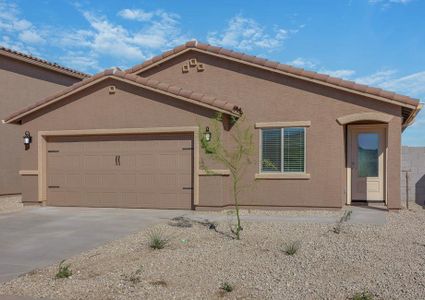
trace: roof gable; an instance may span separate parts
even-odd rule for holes
[[[368,97],[374,99],[405,107],[412,110],[418,108],[419,104],[419,100],[392,92],[342,79],[310,71],[273,61],[218,47],[207,44],[200,43],[196,41],[190,41],[183,45],[177,47],[131,68],[125,71],[134,74],[139,74],[173,58],[189,51],[196,51],[234,61],[270,71],[324,85]]]
[[[84,73],[73,69],[62,66],[56,63],[54,63],[20,52],[4,47],[0,46],[0,55],[12,58],[21,61],[34,65],[57,72],[76,78],[83,79],[91,76]]]
[[[195,92],[172,85],[167,84],[153,79],[148,79],[121,71],[116,69],[108,69],[82,81],[78,82],[56,94],[43,99],[25,108],[10,115],[3,120],[3,123],[18,123],[22,118],[63,99],[85,89],[103,81],[109,78],[113,78],[148,90],[167,95],[180,100],[189,102],[194,104],[212,109],[223,113],[238,117],[242,115],[241,108],[225,99],[219,99],[215,97]]]

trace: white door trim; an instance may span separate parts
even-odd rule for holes
[[[388,193],[387,195],[388,190],[387,185],[388,180],[387,179],[387,174],[388,142],[387,144],[388,138],[388,124],[354,124],[352,125],[347,125],[347,145],[346,168],[346,204],[350,205],[352,201],[352,172],[351,168],[352,150],[352,133],[353,129],[362,129],[384,128],[385,132],[384,136],[385,138],[384,145],[385,149],[384,154],[384,164],[383,168],[384,174],[384,201],[387,206]]]

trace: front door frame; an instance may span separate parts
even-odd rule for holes
[[[384,154],[384,164],[383,169],[384,173],[383,177],[384,183],[384,201],[387,206],[388,193],[387,195],[388,188],[387,190],[387,174],[388,142],[388,124],[383,124],[377,123],[379,124],[347,124],[347,141],[346,146],[347,144],[346,169],[347,172],[346,175],[347,180],[346,185],[346,196],[347,194],[346,203],[347,205],[351,205],[352,201],[352,172],[351,168],[352,152],[352,133],[353,129],[365,129],[384,128],[384,145],[385,149]]]
[[[103,129],[71,130],[45,131],[38,131],[38,201],[41,203],[46,203],[47,197],[47,141],[48,137],[57,136],[83,136],[114,135],[131,135],[177,133],[189,133],[193,134],[193,197],[193,206],[199,205],[199,155],[200,151],[199,138],[199,127],[155,127],[151,128],[137,128]]]

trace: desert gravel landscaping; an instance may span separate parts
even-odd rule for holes
[[[11,196],[0,196],[0,214],[2,213],[6,213],[18,211],[23,208],[23,206],[20,195],[13,195]]]
[[[365,225],[343,224],[341,233],[334,233],[332,224],[299,224],[279,222],[243,222],[242,240],[229,239],[229,222],[219,223],[216,231],[202,224],[190,221],[191,227],[177,227],[176,224],[189,226],[187,222],[175,222],[157,225],[144,231],[110,243],[66,261],[73,273],[70,278],[55,279],[59,264],[31,272],[12,281],[0,285],[0,295],[23,295],[53,299],[216,299],[220,298],[239,299],[351,299],[355,293],[366,291],[376,299],[423,299],[425,294],[425,210],[415,205],[410,211],[404,210],[398,213],[388,213],[386,225]],[[163,249],[154,250],[149,247],[147,237],[152,230],[161,231],[170,241]],[[285,246],[294,242],[301,244],[299,249],[293,256],[285,254]],[[226,292],[228,285],[234,289],[230,292]],[[291,212],[290,214],[304,214],[305,212]],[[342,216],[343,211],[333,212]]]

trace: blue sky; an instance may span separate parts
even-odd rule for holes
[[[425,101],[425,19],[421,13],[425,11],[425,0],[358,0],[218,1],[181,1],[157,0],[132,1],[10,0],[0,0],[0,44],[47,59],[85,72],[94,73],[112,66],[126,68],[191,39],[195,39],[309,69],[402,93]],[[403,136],[403,145],[425,146],[425,111],[419,115],[415,124],[406,130]]]

